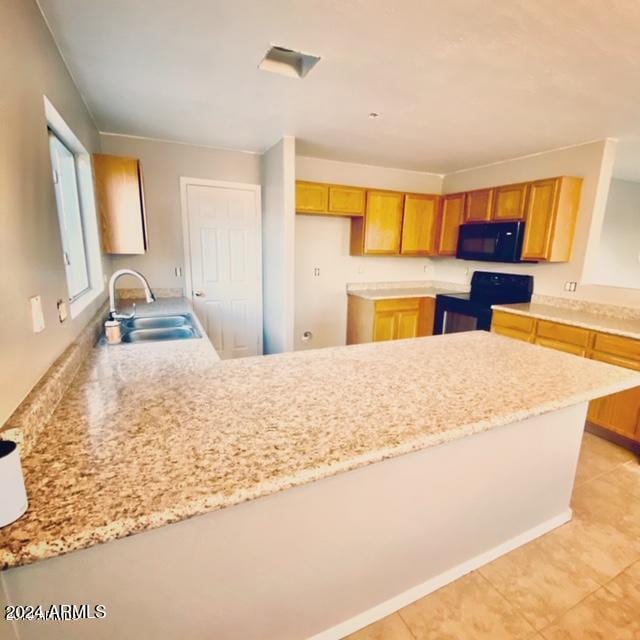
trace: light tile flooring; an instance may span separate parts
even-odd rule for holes
[[[376,623],[349,636],[350,640],[640,640],[640,466],[633,454],[593,435],[585,432],[572,500],[573,518],[569,523],[507,554]]]

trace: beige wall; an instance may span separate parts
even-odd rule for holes
[[[0,77],[2,81],[0,100],[0,215],[3,224],[0,239],[0,383],[0,425],[4,422],[55,359],[74,339],[104,299],[104,295],[76,318],[61,324],[57,320],[56,301],[67,297],[67,291],[50,165],[43,95],[47,96],[90,153],[99,150],[99,137],[85,106],[71,79],[37,7],[33,0],[0,2]],[[38,294],[42,296],[46,329],[37,335],[31,331],[29,297]]]
[[[346,283],[352,282],[425,280],[432,276],[434,261],[424,258],[354,257],[349,255],[350,219],[318,216],[296,215],[295,228],[295,313],[294,336],[296,349],[306,349],[346,344]],[[338,183],[404,191],[428,193],[442,193],[442,175],[317,159],[299,156],[296,160],[296,179]],[[314,337],[309,341],[301,341],[304,331],[311,331]],[[314,268],[320,268],[320,276],[314,275]]]
[[[593,281],[604,285],[636,289],[640,289],[640,183],[617,179],[612,179],[610,188],[600,242],[597,252]]]
[[[293,350],[294,312],[294,276],[295,192],[295,138],[285,135],[280,141],[265,152],[261,159],[262,177],[262,237],[263,277],[263,342],[265,355]]]
[[[446,175],[444,181],[444,192],[449,193],[488,186],[513,183],[561,175],[579,176],[584,180],[572,257],[570,263],[519,265],[477,263],[450,259],[439,259],[435,261],[435,275],[437,279],[458,282],[467,282],[473,270],[487,268],[498,271],[530,274],[534,276],[536,293],[607,303],[640,307],[640,292],[594,285],[590,267],[598,248],[615,155],[615,140],[604,140],[548,152]],[[575,281],[579,283],[575,293],[564,292],[565,281]]]
[[[141,160],[145,183],[145,198],[149,239],[149,248],[146,254],[141,256],[118,256],[113,258],[113,269],[128,267],[141,271],[148,279],[153,288],[184,288],[184,275],[178,278],[175,274],[175,267],[184,268],[184,259],[180,191],[180,177],[186,177],[255,184],[260,184],[260,155],[250,153],[210,148],[124,136],[102,134],[101,139],[103,153],[136,157]],[[140,286],[136,280],[124,278],[119,279],[118,287]]]

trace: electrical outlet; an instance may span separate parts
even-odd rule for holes
[[[577,282],[573,281],[566,281],[564,285],[564,290],[568,292],[575,292],[577,287]]]
[[[313,275],[316,277],[320,276],[320,269],[319,267],[315,267],[313,270]]]
[[[176,277],[182,277],[182,268],[178,266],[176,268],[175,266],[174,272]]]
[[[37,295],[30,298],[32,325],[33,332],[36,333],[42,332],[45,328],[45,324],[42,306],[41,296]]]
[[[62,299],[57,300],[57,306],[58,316],[60,323],[64,323],[67,319],[68,315],[67,303]]]

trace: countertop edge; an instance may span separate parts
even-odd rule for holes
[[[101,527],[93,528],[71,539],[67,537],[44,544],[38,543],[22,548],[34,550],[25,555],[19,556],[0,550],[0,571],[12,569],[95,546],[230,507],[252,500],[275,494],[285,490],[358,469],[368,465],[422,450],[555,411],[559,410],[640,385],[640,375],[629,371],[630,376],[628,381],[569,396],[561,401],[541,404],[534,408],[504,415],[495,420],[482,420],[451,429],[444,433],[440,433],[414,439],[395,447],[388,447],[335,464],[326,465],[281,478],[278,482],[263,483],[258,487],[226,496],[210,496],[172,507],[169,512],[161,511],[152,512],[143,517],[120,520]]]
[[[603,323],[574,320],[570,320],[563,316],[561,311],[557,316],[552,313],[548,314],[543,312],[527,311],[520,309],[514,308],[508,305],[501,304],[499,305],[492,305],[492,309],[502,311],[516,315],[550,321],[586,329],[633,339],[640,340],[640,333],[612,327],[606,324],[607,317],[603,315]]]

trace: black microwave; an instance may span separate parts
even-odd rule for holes
[[[520,221],[510,222],[472,223],[460,225],[456,257],[461,259],[512,263],[521,261],[521,257],[524,233],[524,222]]]

